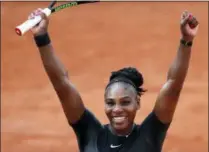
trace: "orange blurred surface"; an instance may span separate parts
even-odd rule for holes
[[[207,2],[103,2],[101,3],[89,4],[63,10],[51,16],[49,29],[52,41],[57,53],[67,68],[71,79],[81,94],[86,106],[93,111],[99,120],[103,123],[108,122],[104,112],[103,95],[105,86],[108,80],[111,71],[116,70],[125,66],[135,66],[142,72],[145,80],[144,87],[149,90],[142,98],[142,107],[136,118],[136,122],[140,123],[152,109],[156,98],[159,91],[166,79],[166,75],[169,67],[175,56],[178,47],[180,35],[179,27],[180,15],[185,10],[189,10],[196,16],[200,23],[199,31],[194,43],[191,62],[187,77],[174,118],[164,145],[164,152],[208,152],[208,116],[208,7]],[[30,33],[20,37],[14,33],[14,28],[25,20],[30,12],[37,8],[47,6],[48,2],[2,2],[1,9],[1,43],[2,47],[1,51],[1,70],[2,74],[1,78],[2,96],[1,112],[2,152],[55,152],[59,151],[66,152],[77,152],[78,150],[76,138],[72,130],[68,125],[60,104],[58,99],[47,77],[42,65],[38,51]]]

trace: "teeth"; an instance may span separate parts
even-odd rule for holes
[[[125,119],[125,117],[114,117],[113,120],[114,122],[119,123],[124,121]]]
[[[115,120],[121,120],[125,119],[125,117],[114,117]]]

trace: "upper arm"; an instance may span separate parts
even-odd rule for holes
[[[95,142],[97,135],[97,134],[102,127],[102,126],[95,116],[87,109],[86,109],[80,96],[78,92],[74,86],[70,82],[66,76],[62,81],[57,82],[54,82],[55,86],[56,86],[55,89],[60,100],[64,111],[66,116],[68,120],[69,125],[72,127],[76,135],[78,141],[79,147],[81,151],[85,148],[87,144],[94,142]]]
[[[74,123],[78,121],[83,113],[85,109],[82,99],[79,93],[73,85],[69,80],[67,77],[62,78],[64,79],[58,81],[57,84],[55,81],[54,84],[54,88],[57,94],[62,106],[64,112],[66,116],[69,123]]]
[[[89,144],[95,144],[99,131],[102,129],[102,125],[101,124],[93,114],[87,109],[86,108],[80,119],[75,123],[70,123],[76,135],[78,141],[79,147],[79,148],[81,151]]]
[[[175,80],[168,80],[163,86],[158,96],[155,104],[154,111],[156,115],[159,119],[161,121],[164,123],[170,123],[172,121],[173,117],[176,107],[180,94],[182,86],[176,83]]]
[[[69,80],[68,77],[68,73],[64,66],[60,60],[56,55],[52,45],[50,45],[52,44],[41,47],[39,47],[39,49],[44,67],[45,70],[57,94],[63,108],[65,114],[68,120],[68,121],[73,123],[79,120],[79,119],[84,111],[84,107],[83,102],[77,90],[76,89]]]
[[[154,149],[154,151],[161,151],[162,146],[166,136],[168,128],[169,128],[170,124],[171,123],[164,123],[158,119],[158,118],[155,113],[155,112],[152,111],[146,118],[142,123],[141,126],[141,132],[142,136],[145,140],[150,146],[149,148]]]

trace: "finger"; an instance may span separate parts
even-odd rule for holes
[[[193,16],[190,17],[188,22],[191,28],[192,28],[196,27],[199,23],[195,17]]]
[[[39,9],[35,10],[35,15],[38,16],[41,14],[42,10],[41,8],[37,8]]]
[[[43,13],[43,9],[39,8],[35,11],[35,13],[37,16],[41,16],[42,19],[46,19],[47,17],[45,13]]]
[[[188,11],[187,10],[183,12],[181,16],[181,19],[186,19],[184,18],[188,15]]]
[[[47,19],[47,17],[45,13],[41,12],[40,11],[40,15],[42,19]]]
[[[189,21],[190,19],[191,21],[192,14],[190,13],[185,13],[185,17],[181,20],[181,24],[182,26],[186,25]]]
[[[35,11],[31,13],[28,17],[28,19],[33,19],[35,16]]]
[[[46,19],[48,17],[44,14],[46,13],[43,13],[43,9],[39,8],[37,9],[31,13],[28,17],[28,19],[32,19],[36,17],[34,16],[41,16],[42,19]]]
[[[40,15],[40,12],[43,10],[39,8],[35,10],[28,16],[28,19],[32,19],[36,16]]]

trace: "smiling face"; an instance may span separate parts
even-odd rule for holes
[[[137,99],[137,95],[136,91],[132,85],[122,82],[115,82],[108,87],[105,94],[105,112],[109,120],[111,125],[111,129],[117,134],[124,135],[128,134],[131,130],[133,125],[136,113],[139,108],[139,100]]]

